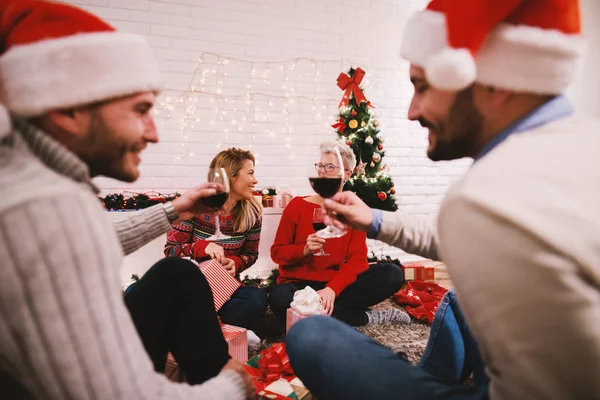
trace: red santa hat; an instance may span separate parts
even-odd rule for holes
[[[560,94],[567,88],[576,73],[585,48],[585,42],[581,35],[580,17],[578,0],[432,0],[424,11],[418,12],[408,21],[400,54],[412,63],[425,69],[426,77],[431,84],[439,89],[455,91],[463,89],[476,82],[514,91],[547,94]]]
[[[14,115],[25,117],[37,116],[54,109],[63,109],[141,92],[159,90],[159,67],[145,39],[139,35],[117,32],[112,26],[95,16],[74,6],[42,0],[0,0],[0,101]]]

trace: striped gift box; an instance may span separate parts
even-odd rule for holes
[[[231,325],[222,324],[221,329],[222,327],[223,334],[228,344],[229,349],[229,353],[231,357],[243,364],[248,361],[248,350],[247,329]]]
[[[247,329],[225,324],[221,324],[223,335],[228,344],[229,353],[232,358],[243,364],[248,361]],[[185,377],[170,351],[167,355],[164,374],[167,378],[175,382],[184,382],[186,381]]]
[[[216,260],[209,260],[211,261],[206,261],[199,264],[199,268],[206,278],[212,291],[215,308],[218,311],[237,289],[241,286],[240,282],[230,275],[224,267]]]
[[[288,308],[286,314],[286,333],[288,332],[292,325],[300,320],[308,317],[312,315],[313,314],[301,314],[291,308]],[[323,308],[319,308],[318,314],[323,315],[327,315],[327,313]]]

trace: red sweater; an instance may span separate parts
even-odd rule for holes
[[[349,285],[355,281],[360,273],[368,269],[366,237],[365,233],[349,229],[346,235],[335,239],[327,239],[323,250],[331,255],[321,256],[303,255],[307,237],[315,231],[312,225],[313,210],[321,206],[306,201],[301,197],[296,197],[288,205],[283,212],[282,216],[271,251],[271,257],[279,266],[279,276],[276,283],[284,283],[298,281],[315,281],[328,282],[327,286],[334,290],[337,296]]]

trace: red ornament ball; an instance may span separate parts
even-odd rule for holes
[[[356,110],[352,110],[351,115],[353,116],[357,116],[357,114],[358,114]]]
[[[381,201],[385,201],[387,198],[387,194],[384,192],[379,192],[377,196],[378,196],[378,197]]]
[[[392,188],[390,191],[391,194],[394,195],[396,194],[396,192],[395,188]]]
[[[378,147],[378,148],[380,151],[383,150],[383,146],[381,143]]]
[[[349,146],[350,146],[354,143],[350,140],[349,140],[345,143]]]

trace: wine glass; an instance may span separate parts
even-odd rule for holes
[[[344,170],[344,166],[340,152],[336,146],[321,148],[319,154],[319,161],[309,168],[308,174],[310,183],[314,191],[324,198],[330,198],[340,191],[343,184]],[[316,232],[317,236],[325,239],[334,238],[339,238],[347,233],[329,224],[329,226]]]
[[[324,216],[321,208],[315,208],[313,211],[312,225],[315,230],[315,232],[322,230],[326,228],[326,224],[324,222]],[[331,254],[327,253],[321,248],[318,252],[314,253],[313,252],[313,256],[327,256]]]
[[[209,168],[208,171],[207,182],[215,183],[219,184],[222,189],[221,190],[217,189],[217,193],[215,194],[201,199],[205,206],[216,212],[223,207],[228,198],[230,189],[228,176],[224,168]],[[223,241],[232,237],[221,233],[220,226],[219,216],[217,212],[215,215],[215,233],[204,240],[209,241]]]

